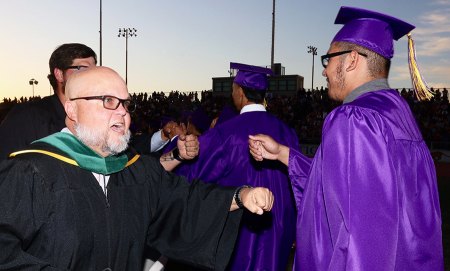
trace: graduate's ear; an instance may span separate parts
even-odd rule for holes
[[[239,95],[242,106],[243,107],[248,102],[248,98],[246,96],[244,91],[242,87],[239,87]]]
[[[242,87],[239,87],[239,94],[243,97],[245,97],[245,95],[244,91]]]
[[[75,101],[73,101],[67,100],[64,104],[65,111],[67,115],[67,117],[71,120],[75,122],[77,119],[77,106]]]
[[[360,65],[360,58],[361,56],[355,51],[351,51],[346,60],[349,62],[346,62],[346,71],[348,72],[353,70],[356,69],[357,65]]]
[[[57,81],[57,82],[62,83],[64,82],[64,79],[63,70],[62,70],[58,68],[54,68],[53,72],[55,77]]]

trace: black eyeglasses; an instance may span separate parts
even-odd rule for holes
[[[105,95],[101,96],[93,96],[83,97],[73,98],[69,100],[71,101],[83,99],[86,100],[102,100],[103,102],[103,106],[105,109],[114,110],[118,108],[120,103],[124,107],[127,112],[130,113],[134,112],[136,108],[136,104],[133,100],[129,99],[121,99],[117,97],[108,95]]]
[[[79,70],[83,70],[88,68],[88,66],[82,65],[79,65],[75,66],[69,66],[64,69],[66,70],[71,69],[75,69],[79,71]]]
[[[353,51],[354,50],[345,50],[347,51],[342,51],[328,54],[324,55],[321,56],[321,61],[324,68],[328,68],[327,67],[329,63],[329,60],[333,57],[349,53]],[[362,56],[367,57],[367,55],[363,53],[357,52],[358,54]]]

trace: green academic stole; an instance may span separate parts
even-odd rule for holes
[[[102,157],[85,145],[74,136],[71,133],[59,132],[33,142],[34,143],[41,142],[46,143],[57,148],[70,157],[44,150],[32,149],[15,152],[10,155],[10,157],[26,153],[38,153],[45,154],[70,164],[74,165],[92,172],[99,173],[103,175],[109,175],[120,171],[132,164],[139,158],[139,155],[135,155],[130,161],[125,154],[117,156]]]

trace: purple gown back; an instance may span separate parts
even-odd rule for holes
[[[295,205],[286,166],[277,161],[256,162],[249,153],[248,136],[261,133],[270,135],[276,140],[294,149],[299,149],[298,138],[294,130],[267,112],[248,112],[237,116],[211,129],[199,137],[200,147],[200,152],[196,161],[190,165],[182,167],[182,174],[187,175],[188,179],[198,178],[207,182],[212,182],[227,186],[237,186],[246,185],[267,187],[273,192],[275,199],[272,211],[260,216],[246,212],[244,214],[238,239],[228,270],[244,271],[265,270],[285,270],[290,252],[294,241],[296,213]]]

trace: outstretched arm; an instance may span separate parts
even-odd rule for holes
[[[253,156],[255,160],[260,161],[264,159],[274,160],[278,160],[287,166],[289,161],[289,154],[290,148],[277,142],[271,137],[267,135],[261,134],[257,135],[249,135],[249,147],[251,155]]]
[[[199,144],[198,137],[194,135],[184,135],[182,134],[178,136],[177,148],[171,151],[164,154],[160,157],[160,164],[164,167],[166,171],[171,171],[183,161],[188,160],[194,159],[198,155],[199,151]]]
[[[249,210],[250,212],[255,213],[261,215],[266,211],[270,211],[273,205],[274,199],[272,192],[266,188],[262,187],[258,187],[254,188],[250,187],[241,187],[237,189],[233,199],[232,204],[230,207],[230,211],[234,211],[242,207],[238,205],[238,202],[242,203],[242,206]]]

